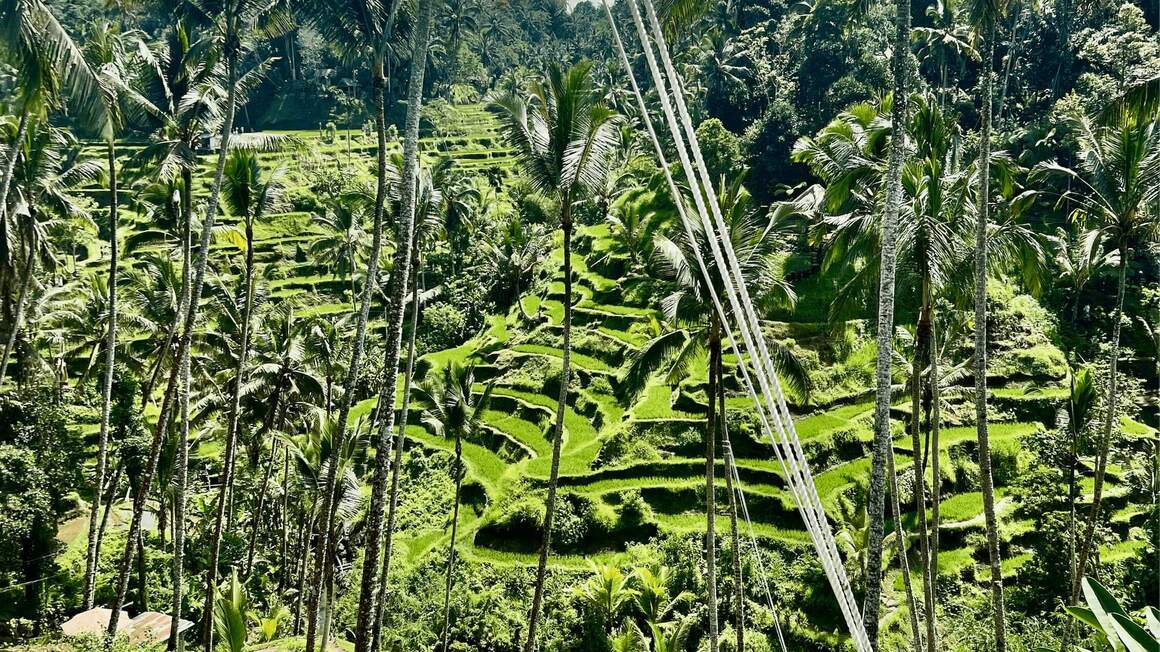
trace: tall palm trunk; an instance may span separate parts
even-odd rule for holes
[[[910,425],[914,463],[914,497],[918,528],[921,574],[923,591],[927,645],[930,652],[938,652],[934,647],[934,630],[936,626],[934,614],[935,597],[931,574],[929,532],[926,511],[925,484],[926,474],[921,439],[921,403],[923,387],[923,371],[930,354],[930,341],[932,302],[930,282],[925,280],[922,285],[923,301],[917,326],[911,382],[911,421]]]
[[[354,342],[344,384],[346,390],[340,403],[336,425],[336,435],[322,490],[314,573],[311,581],[307,620],[306,652],[314,652],[319,626],[318,620],[327,600],[326,581],[333,571],[332,556],[327,553],[330,549],[336,511],[341,452],[345,447],[349,414],[365,351],[366,334],[370,308],[378,282],[378,263],[382,248],[384,212],[387,189],[386,168],[384,99],[382,90],[383,78],[381,59],[375,62],[374,79],[376,108],[375,117],[378,140],[377,180],[371,252],[368,258]],[[326,649],[325,633],[320,647]]]
[[[922,652],[922,640],[918,617],[918,605],[914,594],[908,558],[906,552],[905,535],[900,504],[895,455],[892,445],[888,451],[887,461],[888,480],[891,503],[891,509],[894,522],[896,551],[906,598],[907,608],[914,652]]]
[[[261,527],[270,480],[272,476],[279,446],[277,440],[272,444],[258,492],[258,501],[251,519],[251,529],[247,549],[247,558],[243,576],[248,577],[252,570],[259,531]]]
[[[936,610],[937,604],[938,567],[941,488],[940,448],[941,392],[940,388],[941,382],[939,367],[939,347],[936,327],[932,318],[930,330],[931,345],[929,387],[931,404],[929,417],[930,443],[928,447],[932,474],[932,517],[930,528],[929,583],[934,607],[927,616],[931,623],[928,632],[930,649],[939,650]]]
[[[879,614],[881,594],[887,459],[891,453],[890,407],[891,403],[891,364],[893,347],[895,274],[896,262],[895,224],[899,213],[902,193],[901,178],[905,155],[904,126],[907,122],[908,111],[907,92],[909,78],[910,6],[910,0],[895,0],[895,27],[892,69],[894,80],[893,101],[891,113],[894,135],[891,139],[887,177],[886,204],[882,220],[877,327],[876,394],[871,475],[867,508],[869,521],[868,567],[863,617],[868,636],[874,649],[878,649]]]
[[[736,649],[740,652],[745,650],[744,642],[745,624],[744,612],[745,608],[745,597],[738,523],[738,493],[741,489],[734,486],[733,471],[735,461],[728,430],[726,415],[723,368],[721,358],[719,355],[716,369],[718,389],[718,413],[725,465],[726,485],[729,496],[729,510],[731,534],[731,550],[734,580],[734,624],[736,639]]]
[[[975,240],[974,265],[975,316],[974,367],[976,420],[981,485],[987,534],[987,543],[991,575],[990,582],[992,597],[996,652],[1007,652],[1006,631],[1001,568],[987,414],[987,287],[987,234],[990,204],[990,166],[993,81],[991,68],[994,56],[996,29],[994,19],[988,24],[981,89],[982,102],[979,170],[980,188]]]
[[[37,242],[35,226],[30,227],[29,252],[24,269],[25,274],[20,287],[14,317],[10,325],[7,339],[0,363],[0,384],[2,384],[5,378],[10,357],[15,345],[20,326],[35,272]]]
[[[717,423],[716,402],[714,398],[718,392],[717,373],[721,352],[720,330],[716,315],[711,318],[709,342],[709,368],[707,393],[708,397],[705,440],[706,533],[704,543],[705,547],[708,620],[709,650],[719,650],[719,632],[716,579],[716,527],[715,468],[716,459],[715,446]]]
[[[208,264],[209,244],[217,211],[229,142],[233,127],[236,104],[236,54],[227,55],[227,98],[221,130],[220,148],[207,208],[200,236],[200,245],[191,286],[189,307],[184,316],[184,326],[178,344],[177,358],[182,362],[171,371],[170,384],[175,386],[178,370],[188,366],[188,357],[206,270]],[[115,636],[128,580],[128,562],[132,554],[135,531],[139,533],[144,509],[144,501],[156,471],[162,436],[168,428],[172,409],[171,401],[164,403],[158,419],[151,448],[150,460],[142,481],[142,489],[135,504],[122,565],[121,578],[112,604],[107,633],[108,638]],[[171,640],[176,640],[181,611],[175,609],[171,622]],[[190,170],[186,169],[182,174],[187,182],[184,197],[188,205],[192,191]],[[175,604],[179,599],[180,587],[174,586]],[[175,549],[175,567],[180,552]]]
[[[555,417],[554,437],[545,511],[533,599],[529,619],[528,632],[523,652],[535,652],[539,617],[542,605],[554,517],[562,442],[564,435],[564,418],[567,405],[570,367],[572,295],[571,237],[572,233],[571,192],[565,192],[561,204],[561,224],[563,235],[564,312],[563,319],[563,337],[561,383]]]
[[[203,614],[204,622],[203,637],[205,650],[213,650],[213,637],[214,633],[213,612],[222,540],[225,531],[228,496],[234,484],[240,403],[244,374],[249,354],[250,332],[254,299],[254,237],[252,216],[244,215],[246,245],[243,284],[244,300],[241,318],[242,322],[240,349],[235,367],[228,424],[223,475],[217,501],[210,558],[207,570]]]
[[[394,459],[391,470],[392,474],[388,513],[388,532],[394,532],[401,468],[401,456],[405,441],[405,431],[409,418],[409,408],[413,383],[417,331],[419,316],[419,302],[420,294],[418,282],[419,278],[420,259],[418,247],[416,245],[412,268],[412,320],[409,335],[407,361],[405,372],[403,402],[394,445]],[[380,650],[380,643],[384,609],[386,600],[387,582],[392,549],[392,539],[385,541],[382,568],[379,575],[379,591],[372,628],[372,652]]]
[[[1102,505],[1102,495],[1106,472],[1112,432],[1116,422],[1118,359],[1124,298],[1126,290],[1127,273],[1130,251],[1127,241],[1122,239],[1119,245],[1121,253],[1117,289],[1116,308],[1113,314],[1113,325],[1108,384],[1104,420],[1096,461],[1093,490],[1093,498],[1080,544],[1071,591],[1071,604],[1077,602],[1080,591],[1082,579],[1086,571],[1086,567],[1093,550],[1095,531],[1099,522]]]
[[[91,609],[94,600],[97,567],[101,540],[99,536],[98,516],[101,495],[106,479],[113,377],[115,361],[117,309],[118,221],[118,202],[116,174],[116,154],[114,141],[110,139],[107,145],[107,162],[109,178],[110,204],[109,212],[110,252],[108,279],[108,327],[105,356],[105,367],[102,382],[102,404],[94,487],[94,497],[90,514],[83,602],[84,609]]]
[[[381,539],[383,534],[390,469],[391,438],[395,423],[395,402],[403,317],[412,260],[412,249],[415,245],[415,206],[419,171],[418,142],[427,53],[431,29],[432,0],[419,0],[412,50],[414,54],[408,85],[408,107],[405,126],[404,163],[401,193],[400,214],[396,216],[399,240],[394,259],[394,269],[390,281],[386,329],[385,356],[379,405],[385,412],[379,431],[375,469],[367,527],[367,535],[355,637],[355,652],[369,652],[373,638],[371,627],[376,619],[379,594],[379,555],[383,552]],[[383,73],[380,60],[377,74],[378,111],[383,109]],[[394,523],[392,519],[384,534],[389,542],[393,538]],[[389,561],[388,557],[383,567],[382,583],[385,589]],[[395,457],[402,453],[401,442]]]
[[[7,199],[20,149],[27,131],[29,112],[27,102],[22,109],[16,133],[12,143],[11,154],[6,162],[2,181],[0,181],[0,218],[7,213]],[[0,382],[4,378],[0,374]]]
[[[27,131],[29,111],[26,105],[22,110],[16,135],[12,145],[12,151],[5,164],[3,179],[0,183],[0,221],[4,218],[7,212],[7,200],[16,164],[25,135]],[[31,280],[34,261],[32,256],[30,256],[26,275],[22,283],[14,318],[9,327],[8,337],[0,362],[0,386],[5,381],[9,359],[22,318],[23,310]]]
[[[461,497],[461,485],[463,473],[462,462],[462,447],[461,436],[457,432],[455,440],[455,489],[451,529],[451,534],[446,572],[443,612],[442,641],[441,652],[448,652],[449,620],[450,613],[449,609],[451,591],[453,583],[453,575],[456,558],[455,550],[459,509]]]

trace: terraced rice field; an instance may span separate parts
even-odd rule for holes
[[[675,388],[656,381],[632,402],[618,398],[618,380],[629,359],[651,337],[659,316],[655,306],[621,304],[621,280],[604,275],[601,264],[607,247],[608,230],[603,225],[583,228],[578,237],[574,277],[576,294],[573,363],[578,380],[564,416],[559,482],[565,495],[580,497],[613,514],[636,495],[648,506],[636,528],[600,549],[553,556],[554,566],[582,569],[586,557],[613,556],[634,540],[660,532],[687,533],[704,531],[704,459],[699,456],[703,419],[703,370]],[[499,545],[486,532],[503,517],[503,508],[530,490],[544,486],[549,475],[558,387],[549,384],[530,387],[518,381],[522,367],[538,364],[558,369],[563,352],[557,346],[563,314],[563,279],[557,270],[547,287],[526,295],[505,315],[493,316],[481,333],[457,348],[427,354],[419,367],[431,370],[452,361],[475,363],[495,384],[491,407],[484,414],[488,436],[463,445],[469,484],[478,486],[483,498],[465,511],[456,544],[466,560],[496,564],[534,564],[536,536]],[[833,398],[827,405],[795,406],[797,430],[812,461],[815,484],[832,520],[841,495],[869,476],[872,406],[860,392]],[[745,429],[733,433],[739,471],[757,537],[788,547],[810,546],[771,444]],[[450,155],[463,170],[505,177],[515,164],[511,151],[502,145],[497,124],[481,105],[449,108],[423,138],[424,156]],[[267,284],[271,297],[300,298],[302,315],[338,315],[351,311],[350,279],[301,260],[279,266],[285,272]],[[938,562],[943,574],[987,572],[963,532],[982,529],[980,496],[974,491],[957,491],[953,483],[945,486],[941,508],[946,544]],[[338,163],[348,156],[369,168],[375,152],[372,139],[343,132],[331,143],[312,132],[285,132],[310,144],[306,148],[262,156],[265,167],[282,165],[291,170]],[[306,212],[288,212],[270,216],[258,227],[258,261],[291,261],[319,237]],[[952,458],[973,459],[975,428],[966,424],[941,430],[942,461],[949,468]],[[446,544],[447,532],[438,525],[404,533],[405,558],[414,561]],[[1004,496],[1000,511],[1011,550],[1003,571],[1014,572],[1026,559],[1018,550],[1019,531],[1027,525],[1014,520],[1014,503]],[[992,423],[991,437],[998,442],[1023,440],[1054,424],[1030,422]],[[1038,393],[996,383],[995,396],[1006,400],[1047,403],[1060,397],[1060,387],[1048,386]],[[410,445],[449,452],[453,443],[424,430],[414,409],[406,433]],[[893,445],[900,474],[912,469],[909,436],[898,436]],[[164,237],[133,249],[126,264],[137,265],[144,254],[166,249]],[[634,459],[631,446],[636,439],[658,440],[657,455]],[[230,274],[226,258],[238,255],[227,244],[217,243],[215,261],[222,275]],[[743,416],[753,408],[748,396],[730,395],[727,409]],[[811,333],[826,333],[811,322],[785,321],[781,328]],[[366,399],[353,410],[352,420],[367,416],[375,401]],[[102,251],[84,251],[79,266],[99,263]],[[1113,521],[1127,527],[1139,515],[1120,512]],[[557,247],[545,269],[558,270],[562,251]],[[141,233],[151,226],[138,217],[131,228]],[[135,154],[134,145],[121,148],[125,161]],[[1134,423],[1132,432],[1147,435],[1151,430]],[[905,417],[909,405],[898,404],[898,416]],[[804,308],[799,315],[807,319],[816,312]],[[1116,547],[1105,554],[1128,554]]]

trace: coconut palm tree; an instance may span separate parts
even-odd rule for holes
[[[877,321],[876,395],[874,417],[874,436],[868,504],[870,531],[867,583],[862,613],[868,637],[874,647],[878,645],[879,617],[882,575],[881,564],[883,548],[887,458],[892,458],[892,433],[890,424],[892,347],[893,343],[896,252],[896,229],[902,202],[902,179],[906,153],[905,138],[895,137],[890,140],[881,234],[881,245]],[[891,125],[904,125],[908,123],[908,98],[911,79],[910,31],[911,25],[911,0],[895,0],[894,32],[892,40],[891,71],[893,82]],[[915,631],[915,650],[919,649],[918,635]]]
[[[497,228],[484,233],[485,256],[480,266],[482,275],[495,281],[493,293],[498,306],[506,307],[519,300],[521,292],[535,269],[550,252],[552,245],[551,233],[547,225],[525,222],[517,212],[510,212]]]
[[[360,587],[359,604],[355,635],[357,652],[369,652],[377,628],[378,603],[385,598],[379,590],[379,567],[387,499],[391,437],[395,422],[395,394],[401,344],[403,316],[411,270],[419,196],[419,126],[424,93],[424,83],[433,12],[437,9],[435,0],[419,0],[412,32],[410,74],[408,82],[407,112],[404,131],[403,162],[400,189],[400,205],[396,223],[397,240],[387,299],[384,357],[386,361],[380,380],[380,404],[388,408],[380,426],[376,447],[377,451],[367,526],[367,541]],[[380,185],[387,182],[384,160],[380,165]]]
[[[364,193],[356,193],[328,200],[323,213],[314,215],[313,222],[322,229],[322,235],[311,244],[310,251],[311,257],[330,271],[338,274],[345,284],[349,283],[352,306],[357,297],[353,273],[365,262],[368,243],[368,235],[365,229],[365,222],[367,203]]]
[[[463,209],[455,199],[448,199],[447,195],[454,192],[458,176],[451,173],[450,159],[441,158],[432,169],[424,168],[420,170],[415,193],[412,255],[409,282],[412,311],[403,381],[402,409],[399,416],[393,450],[389,495],[387,505],[386,530],[372,638],[371,649],[379,649],[383,612],[388,584],[394,536],[396,530],[402,465],[402,455],[405,445],[405,431],[408,424],[416,354],[416,341],[421,305],[419,276],[423,251],[432,247],[440,236],[445,236],[450,229],[449,224],[463,225],[462,216],[454,217],[450,215]],[[375,420],[379,428],[390,428],[385,413],[386,405],[380,392],[380,400],[376,405]],[[384,369],[393,363],[389,360],[384,360]],[[400,157],[395,163],[401,168],[403,162]],[[384,377],[383,382],[395,382]],[[396,239],[404,237],[396,232]],[[444,187],[440,184],[449,183],[453,184]]]
[[[387,66],[394,54],[393,43],[395,20],[402,2],[398,0],[315,0],[306,14],[325,40],[349,60],[368,61],[372,83],[373,111],[377,140],[377,178],[373,219],[371,251],[368,260],[354,340],[346,373],[343,396],[338,409],[338,450],[342,449],[354,386],[362,367],[369,310],[377,284],[384,223],[383,218],[389,183],[387,166],[386,105]],[[337,465],[330,465],[323,496],[314,576],[310,584],[306,641],[306,652],[314,652],[318,630],[318,616],[324,581],[331,560],[326,554],[330,544],[336,493],[338,488]],[[360,596],[359,623],[356,628],[357,652],[366,652],[371,622],[373,593],[364,600]],[[418,79],[420,96],[425,64],[427,35],[423,34],[422,47],[413,48],[412,77]],[[408,114],[414,113],[416,135],[411,139],[409,130],[405,149],[409,161],[417,152],[418,98],[409,105]],[[428,18],[416,22],[424,26],[418,32],[428,31],[430,2],[420,0],[419,15]],[[364,572],[373,576],[377,565],[377,558],[364,566]],[[373,591],[374,582],[363,581],[363,591]]]
[[[493,384],[489,384],[482,394],[476,399],[473,394],[474,376],[474,367],[448,363],[439,376],[424,383],[418,388],[418,397],[424,403],[423,422],[435,435],[454,438],[455,446],[455,459],[453,470],[455,489],[451,520],[451,531],[445,581],[441,648],[444,652],[448,651],[450,600],[455,562],[455,551],[462,478],[465,472],[462,460],[462,440],[477,437],[483,425],[483,414],[489,404]]]
[[[10,257],[23,259],[20,272],[22,279],[0,366],[0,382],[22,325],[24,309],[32,293],[38,263],[42,261],[49,265],[56,265],[48,236],[49,225],[56,218],[89,220],[88,213],[74,192],[77,187],[101,179],[100,162],[82,159],[80,145],[70,133],[53,127],[43,118],[35,115],[26,129],[22,140],[15,149],[9,212],[16,219],[8,223],[11,230],[4,245],[15,242],[16,246]]]
[[[193,226],[192,198],[194,155],[194,143],[204,127],[215,125],[219,113],[216,99],[222,94],[216,64],[206,58],[205,38],[187,29],[186,20],[177,20],[167,32],[158,54],[147,48],[138,48],[138,53],[145,58],[141,93],[122,87],[151,121],[154,129],[151,141],[140,153],[141,160],[151,162],[161,180],[180,178],[180,213],[182,220],[181,248],[183,261],[178,308],[172,328],[177,344],[146,464],[141,473],[140,487],[134,498],[133,511],[111,606],[112,612],[106,633],[110,639],[114,636],[126,595],[135,547],[139,544],[141,523],[176,401],[188,412],[187,403],[179,394],[188,395],[189,363],[188,350],[192,339],[191,307],[194,303],[193,263],[190,244]],[[184,473],[187,445],[178,445],[178,494],[183,496]],[[180,575],[180,555],[174,561],[174,577]],[[208,256],[208,238],[199,251]],[[184,500],[175,516],[183,519]],[[187,442],[188,428],[183,425],[182,430]],[[179,324],[184,321],[188,327],[180,331]],[[181,589],[174,590],[179,598]]]
[[[520,167],[535,190],[552,194],[559,200],[563,248],[564,315],[561,383],[555,418],[553,450],[535,586],[524,651],[531,652],[535,649],[554,517],[564,414],[567,405],[570,368],[572,299],[571,241],[573,228],[572,207],[587,190],[597,185],[608,171],[608,157],[618,143],[617,117],[600,102],[593,91],[590,62],[582,62],[565,71],[556,65],[550,67],[546,79],[531,86],[527,97],[509,94],[496,98],[489,107],[500,119],[505,139],[514,147]]]
[[[18,155],[32,119],[47,114],[48,110],[61,106],[61,98],[69,97],[72,108],[80,118],[107,139],[111,125],[98,76],[87,62],[82,51],[58,21],[50,8],[40,0],[5,0],[0,6],[0,43],[7,59],[18,71],[21,84],[18,100],[20,115],[0,181],[0,224],[9,210],[9,194]],[[12,349],[8,346],[0,363],[0,384],[5,379],[8,359]],[[19,328],[19,319],[11,323],[11,333]]]
[[[280,195],[284,170],[280,167],[268,174],[263,171],[253,151],[240,149],[232,152],[226,164],[224,179],[224,198],[230,213],[241,220],[242,232],[243,267],[241,325],[240,339],[233,376],[231,401],[228,409],[222,483],[218,493],[209,564],[207,568],[205,614],[213,611],[222,538],[226,522],[227,495],[232,491],[241,400],[248,360],[254,304],[254,224],[266,214],[276,208]],[[206,649],[212,649],[213,628],[207,617],[204,636]]]
[[[991,460],[987,398],[987,316],[988,232],[991,210],[991,149],[993,106],[993,65],[997,36],[997,25],[1006,9],[1005,0],[972,0],[969,9],[972,24],[979,33],[983,42],[982,71],[980,75],[980,145],[978,175],[977,215],[974,246],[975,380],[976,423],[980,477],[987,537],[996,652],[1007,652],[1006,623]]]
[[[92,607],[100,545],[98,518],[101,490],[105,482],[108,450],[109,420],[112,403],[112,390],[117,336],[118,242],[119,204],[118,195],[116,148],[115,138],[123,123],[120,88],[131,80],[131,64],[129,60],[127,38],[106,23],[96,34],[89,46],[89,58],[93,66],[98,69],[102,98],[108,123],[101,131],[106,135],[106,159],[109,196],[109,268],[106,285],[108,292],[108,328],[105,347],[105,365],[102,382],[102,404],[94,485],[95,489],[90,515],[85,580],[81,603],[87,609]]]
[[[1074,117],[1071,122],[1079,141],[1078,169],[1067,168],[1053,161],[1042,164],[1033,170],[1032,181],[1055,181],[1066,189],[1059,193],[1060,201],[1073,204],[1072,219],[1079,224],[1098,228],[1106,240],[1118,249],[1117,288],[1112,320],[1110,357],[1103,420],[1098,440],[1092,503],[1080,542],[1071,592],[1072,603],[1078,600],[1081,582],[1094,547],[1094,534],[1100,518],[1107,461],[1114,427],[1117,422],[1118,361],[1124,297],[1129,283],[1127,270],[1133,249],[1146,250],[1160,240],[1160,215],[1152,208],[1160,198],[1160,127],[1154,109],[1140,111],[1126,105],[1122,110],[1112,112],[1107,124],[1098,124],[1086,116]]]
[[[1053,240],[1056,249],[1054,261],[1058,270],[1058,281],[1065,284],[1071,293],[1070,322],[1074,327],[1077,323],[1079,307],[1082,302],[1083,291],[1091,280],[1106,268],[1119,266],[1119,251],[1107,248],[1108,242],[1103,231],[1098,228],[1086,229],[1078,226],[1074,228],[1059,227]]]

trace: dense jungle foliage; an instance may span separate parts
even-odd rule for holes
[[[0,0],[0,648],[29,652],[150,649],[285,651],[967,651],[1160,650],[1160,2],[1136,0],[420,0]],[[760,381],[774,371],[793,422],[769,421],[780,409]],[[82,636],[61,631],[76,614],[96,617]],[[160,612],[151,635],[136,634],[146,612]]]

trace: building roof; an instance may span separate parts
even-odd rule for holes
[[[127,612],[122,611],[117,628],[118,635],[125,636],[131,644],[146,645],[164,642],[170,638],[171,616],[157,612],[143,612],[130,620]],[[94,608],[75,615],[61,626],[64,635],[73,636],[89,635],[100,636],[106,632],[112,611],[105,608]],[[193,626],[193,622],[182,619],[179,623],[178,634],[182,633]]]

